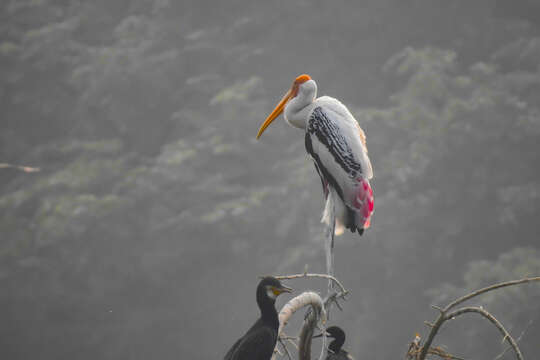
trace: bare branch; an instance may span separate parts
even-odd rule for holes
[[[428,350],[428,354],[433,355],[439,356],[441,358],[445,360],[466,360],[464,359],[456,356],[449,353],[445,351],[439,347],[434,347],[436,348],[431,348]]]
[[[415,337],[409,346],[406,356],[406,360],[418,360],[422,349],[420,335],[416,332]],[[427,352],[430,355],[435,355],[445,360],[465,360],[465,359],[458,357],[447,352],[439,346],[434,348],[429,348]]]
[[[477,296],[485,293],[491,291],[505,287],[521,284],[540,281],[540,277],[529,277],[527,278],[504,282],[492,285],[475,291],[457,299],[450,303],[443,309],[435,307],[440,313],[435,323],[428,325],[431,326],[431,330],[425,343],[422,347],[418,360],[424,360],[431,348],[431,345],[442,324],[450,318],[447,314],[449,310],[458,305]],[[519,355],[517,359],[520,359]]]
[[[487,311],[480,307],[465,307],[458,310],[447,315],[446,318],[448,320],[453,319],[463,314],[468,313],[477,313],[484,317],[497,327],[503,336],[503,341],[505,340],[509,342],[515,353],[518,360],[523,360],[523,357],[516,342],[499,321],[492,315]]]
[[[311,349],[312,339],[314,331],[316,324],[316,317],[311,314],[305,319],[304,325],[301,330],[300,334],[300,338],[298,352],[298,356],[299,360],[311,360]]]
[[[298,350],[299,346],[298,345],[294,340],[298,340],[299,339],[295,338],[294,339],[289,337],[289,338],[286,339],[287,341],[293,345],[296,350]]]
[[[457,299],[445,307],[444,311],[447,312],[452,308],[472,298],[487,292],[501,288],[520,284],[532,282],[536,282],[540,281],[540,277],[530,277],[532,278],[527,278],[495,284],[473,292],[462,297]]]
[[[41,168],[37,167],[32,167],[26,166],[16,165],[5,163],[0,163],[0,169],[5,168],[12,168],[28,173],[39,172]]]
[[[283,329],[286,325],[288,321],[295,312],[303,307],[311,305],[314,310],[312,312],[316,318],[316,322],[320,320],[322,323],[326,323],[327,317],[326,312],[324,308],[324,304],[322,298],[318,294],[314,292],[309,291],[303,293],[288,301],[282,308],[278,315],[279,321],[280,323],[278,331],[278,338],[281,338],[281,334],[283,333]],[[277,343],[276,348],[277,350]]]
[[[278,338],[279,343],[281,344],[286,354],[289,359],[289,360],[293,360],[292,359],[291,355],[282,339],[280,338]]]
[[[280,334],[290,318],[296,311],[306,306],[311,305],[316,309],[317,317],[320,315],[321,322],[326,323],[326,312],[324,308],[323,300],[321,298],[318,294],[314,292],[309,291],[301,294],[290,300],[283,306],[278,316],[279,318],[280,324],[278,332],[278,336]]]
[[[334,282],[340,289],[342,293],[347,294],[348,292],[340,282],[334,276],[326,274],[325,274],[304,273],[300,274],[288,275],[274,276],[274,277],[279,280],[288,279],[309,278],[322,278],[330,280]]]
[[[526,332],[529,328],[533,322],[533,320],[531,319],[525,328],[517,338],[515,343],[519,343]],[[508,346],[496,357],[493,359],[496,360],[501,359],[504,355],[512,346]]]
[[[348,292],[338,279],[331,275],[323,274],[308,273],[306,268],[305,272],[301,274],[285,275],[273,276],[277,279],[282,280],[286,279],[315,278],[327,279],[335,285],[336,290],[327,296],[323,302],[319,294],[309,291],[305,292],[294,298],[284,305],[279,314],[280,326],[278,332],[281,344],[285,346],[283,340],[287,340],[297,348],[300,355],[300,359],[310,359],[311,355],[311,338],[316,327],[319,322],[324,325],[328,318],[329,311],[334,303],[341,309],[338,299],[344,299]],[[299,338],[293,338],[285,335],[283,330],[291,316],[298,310],[311,304],[311,306],[306,313],[304,320],[304,324]],[[323,345],[321,349],[321,359],[324,358],[326,345],[326,337],[323,335]],[[275,359],[277,345],[272,359]],[[298,345],[291,340],[298,340]]]
[[[311,360],[311,340],[316,324],[315,318],[312,311],[307,313],[304,322],[299,338],[299,360]],[[324,307],[328,316],[332,304],[334,303],[340,308],[339,304],[337,300],[345,296],[347,294],[344,292],[334,292],[327,296],[324,302]],[[323,342],[321,346],[321,354],[320,358],[324,357],[324,351],[326,347],[326,336],[323,335]]]
[[[424,360],[427,354],[433,340],[442,324],[444,323],[445,319],[444,313],[440,313],[435,323],[430,325],[431,326],[431,330],[428,336],[426,343],[422,346],[420,354],[421,355],[417,358],[420,360]]]

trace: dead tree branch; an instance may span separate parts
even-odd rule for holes
[[[278,337],[283,346],[286,347],[284,343],[281,342],[281,336],[284,328],[294,313],[300,309],[307,306],[311,306],[316,323],[321,322],[322,325],[326,322],[327,318],[322,298],[316,292],[307,291],[290,300],[282,308],[278,315],[279,321],[280,323],[278,333]],[[288,353],[287,348],[286,351]]]
[[[278,316],[280,324],[278,332],[279,336],[286,325],[291,316],[298,310],[306,306],[311,305],[315,310],[316,316],[320,319],[322,323],[326,323],[326,313],[323,302],[321,298],[318,294],[314,292],[309,291],[303,293],[292,299],[283,306]]]
[[[338,299],[344,299],[349,292],[338,279],[331,275],[325,274],[308,273],[306,269],[304,273],[298,274],[273,276],[277,279],[282,280],[300,279],[303,278],[318,278],[328,280],[334,284],[334,290],[323,301],[319,294],[309,291],[305,292],[294,298],[284,305],[278,315],[280,323],[278,334],[280,341],[278,343],[285,347],[285,340],[289,340],[298,350],[299,358],[303,360],[311,359],[311,341],[315,328],[320,324],[323,328],[328,318],[328,312],[334,303],[341,309]],[[299,337],[293,339],[298,340],[298,345],[292,341],[293,337],[285,336],[283,330],[289,320],[296,311],[309,305],[305,318],[303,326]],[[320,358],[324,358],[326,346],[326,336],[323,336],[323,341]],[[289,356],[287,349],[285,355]],[[281,350],[278,354],[282,354]],[[276,345],[275,355],[277,349]]]
[[[313,333],[316,326],[316,318],[310,313],[305,320],[299,338],[300,336],[298,351],[299,357],[298,355],[299,360],[311,360],[311,349]]]
[[[448,304],[444,309],[438,307],[434,307],[440,313],[436,321],[432,324],[430,324],[431,330],[425,343],[421,348],[418,360],[424,360],[430,351],[432,342],[443,324],[447,321],[461,314],[469,312],[475,312],[480,314],[492,322],[503,333],[505,337],[511,344],[516,354],[517,359],[522,360],[522,355],[515,341],[510,336],[498,320],[486,311],[478,307],[466,307],[451,313],[449,313],[450,310],[460,304],[475,297],[488,292],[505,287],[532,282],[536,282],[540,281],[540,277],[530,277],[523,279],[499,283],[475,291],[457,299]]]
[[[12,168],[28,173],[39,172],[41,168],[37,167],[32,167],[26,166],[16,165],[5,163],[0,163],[0,169],[5,168]]]
[[[496,284],[477,290],[458,299],[449,304],[444,310],[446,312],[452,308],[472,298],[490,291],[505,287],[532,282],[536,282],[540,281],[540,277],[529,277],[531,278],[526,278],[512,281],[504,282]]]
[[[315,328],[317,323],[316,318],[312,312],[308,312],[305,319],[299,338],[299,349],[298,347],[299,360],[311,360],[311,341],[313,334]],[[339,293],[335,292],[326,297],[324,303],[324,307],[326,310],[328,316],[331,306],[334,303],[342,310],[337,300],[345,296],[347,292],[345,291]],[[323,355],[326,347],[326,337],[323,333],[323,342],[321,348],[321,356]]]
[[[516,340],[516,343],[519,343],[526,332],[533,322],[533,320],[531,319],[525,328],[521,333]],[[496,360],[501,359],[508,350],[512,348],[512,346],[508,346],[496,357],[493,359]]]
[[[465,307],[446,315],[447,320],[451,320],[463,314],[468,313],[477,313],[484,317],[496,326],[503,336],[503,341],[505,340],[509,342],[510,345],[513,349],[516,354],[517,359],[522,360],[523,357],[519,348],[516,342],[500,322],[491,314],[487,311],[480,307]]]
[[[305,272],[301,274],[274,276],[274,277],[279,280],[289,279],[310,278],[322,278],[327,279],[331,281],[337,285],[340,288],[341,294],[342,292],[344,297],[348,292],[342,284],[334,276],[326,274],[321,274],[309,273]]]

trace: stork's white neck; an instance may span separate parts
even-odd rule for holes
[[[291,125],[298,128],[305,129],[307,125],[308,116],[313,106],[313,103],[317,94],[317,86],[314,80],[308,80],[299,86],[298,94],[287,103],[284,110],[284,119]]]

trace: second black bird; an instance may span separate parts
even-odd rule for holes
[[[352,356],[346,351],[342,349],[342,347],[345,341],[345,335],[344,331],[340,328],[336,326],[333,326],[326,329],[327,336],[334,339],[328,346],[328,354],[325,360],[353,360]],[[321,333],[320,335],[314,336],[314,338],[321,337],[322,335]]]

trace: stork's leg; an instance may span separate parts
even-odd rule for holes
[[[327,274],[333,276],[334,274],[334,239],[336,218],[335,213],[335,191],[330,191],[326,202],[323,217],[321,221],[325,224],[325,242],[326,264]],[[333,282],[329,279],[328,288],[328,293],[331,293],[333,286]]]

